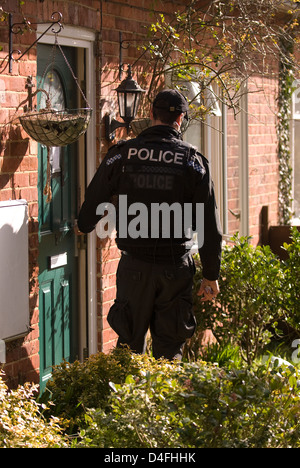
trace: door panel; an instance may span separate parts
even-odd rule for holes
[[[64,360],[71,361],[77,357],[78,351],[77,322],[77,260],[73,227],[76,216],[77,182],[77,143],[63,147],[49,148],[49,161],[47,147],[38,144],[39,172],[38,192],[39,200],[39,278],[40,292],[39,303],[40,325],[40,382],[42,391],[52,371],[52,366],[60,363]],[[38,45],[38,74],[41,79],[39,86],[49,91],[52,106],[58,110],[76,107],[77,86],[62,56],[58,50],[56,60],[47,66],[49,58],[52,53],[52,46]],[[64,53],[76,74],[75,48],[64,48]],[[48,202],[44,190],[50,175],[52,199]],[[42,109],[45,105],[43,97],[39,97],[38,107]]]

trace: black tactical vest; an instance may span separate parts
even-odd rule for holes
[[[192,175],[191,167],[197,150],[189,144],[179,139],[176,131],[169,127],[158,126],[145,131],[137,138],[124,142],[119,149],[122,156],[122,171],[120,175],[118,187],[119,203],[119,210],[117,218],[118,245],[122,250],[138,249],[143,247],[151,249],[155,244],[155,248],[170,248],[174,251],[184,252],[186,242],[192,238],[185,232],[184,219],[184,204],[191,203],[196,182]],[[128,237],[124,236],[124,226],[126,222],[129,227]],[[132,239],[133,232],[140,233],[138,237]],[[118,225],[118,220],[122,220],[122,226]]]

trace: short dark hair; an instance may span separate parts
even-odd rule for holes
[[[153,107],[153,114],[154,120],[158,120],[167,125],[171,125],[171,126],[175,123],[177,119],[181,114],[182,113],[178,111],[172,112],[168,111],[168,110],[155,107]]]
[[[183,113],[187,113],[189,108],[188,102],[184,96],[178,90],[170,89],[165,89],[157,94],[153,102],[153,116],[155,120],[159,120],[163,123],[169,125],[173,125],[176,121],[179,116]]]

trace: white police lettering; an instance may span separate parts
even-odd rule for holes
[[[128,159],[131,159],[132,157],[136,157],[142,161],[148,160],[154,162],[164,162],[168,164],[173,163],[177,165],[183,165],[184,153],[179,152],[175,152],[167,150],[168,151],[145,148],[138,149],[136,148],[129,148],[128,155]]]

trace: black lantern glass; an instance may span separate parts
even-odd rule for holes
[[[118,95],[118,100],[120,116],[128,126],[131,121],[135,118],[140,101],[142,92],[145,92],[132,77],[131,67],[129,64],[128,69],[128,76],[124,79],[116,90]]]
[[[137,112],[140,102],[142,93],[146,92],[144,91],[132,77],[131,67],[129,64],[128,69],[128,73],[127,77],[123,80],[116,90],[117,91],[118,99],[119,110],[120,116],[124,122],[124,123],[114,120],[116,119],[110,120],[109,116],[107,117],[106,126],[106,135],[109,140],[113,140],[113,133],[117,128],[122,127],[126,127],[128,132],[131,121],[136,117]]]

